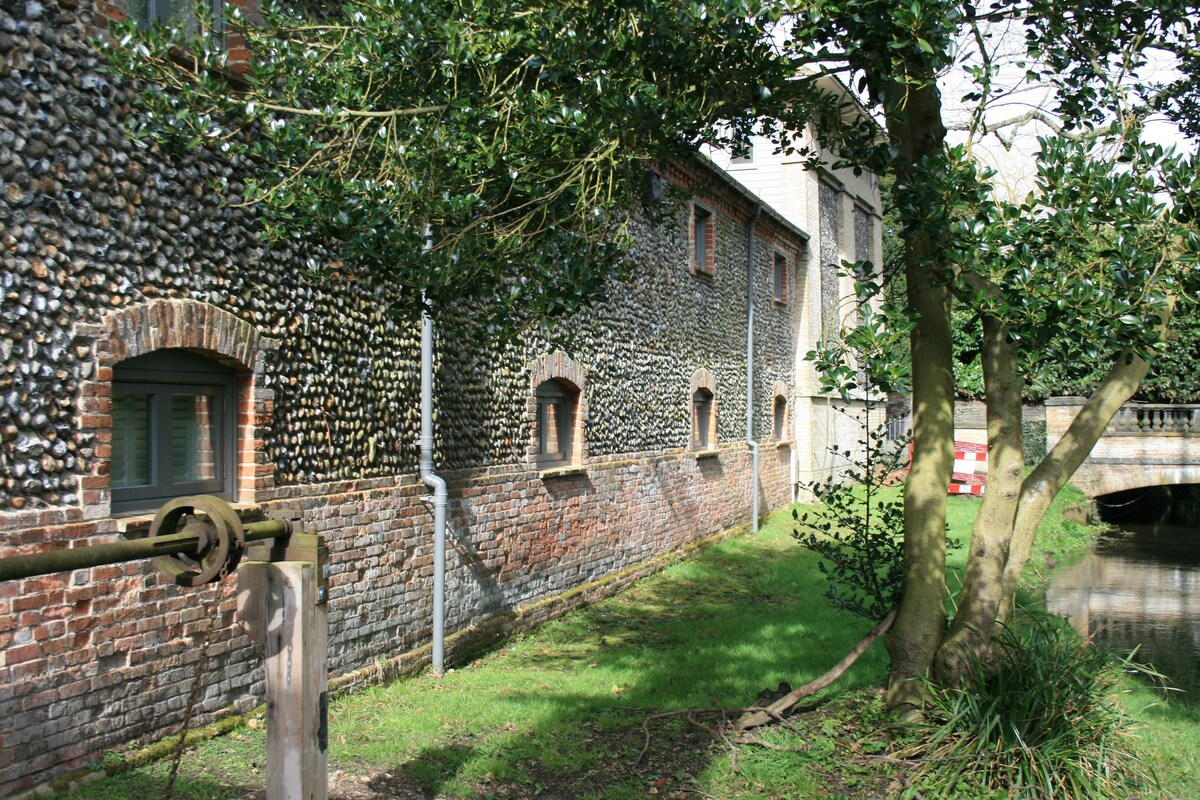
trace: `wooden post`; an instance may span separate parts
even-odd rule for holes
[[[320,563],[311,561],[281,561],[277,562],[244,562],[238,569],[238,618],[250,636],[263,644],[266,674],[267,736],[267,800],[328,800],[327,754],[328,730],[327,718],[327,620],[323,594],[318,595]]]

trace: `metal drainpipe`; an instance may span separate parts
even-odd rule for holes
[[[422,310],[421,325],[421,422],[419,468],[422,481],[433,493],[423,499],[432,504],[434,513],[434,577],[432,633],[432,671],[439,676],[444,674],[444,603],[445,581],[445,543],[447,492],[445,481],[433,472],[433,323],[427,307]]]
[[[747,227],[747,308],[746,379],[746,442],[750,449],[752,457],[751,486],[751,506],[752,514],[751,531],[757,531],[759,527],[759,501],[758,496],[759,474],[759,447],[754,437],[753,422],[753,343],[754,321],[754,283],[753,279],[754,267],[755,233],[756,225],[762,210],[761,205],[757,205]]]

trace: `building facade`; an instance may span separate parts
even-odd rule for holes
[[[318,281],[306,269],[311,253],[264,239],[252,209],[237,206],[245,173],[208,153],[168,153],[138,145],[125,134],[132,94],[106,71],[89,38],[122,9],[97,0],[59,0],[5,6],[0,24],[0,293],[0,557],[103,542],[145,533],[154,509],[167,498],[201,492],[226,496],[247,520],[289,508],[330,542],[330,668],[335,685],[350,686],[414,669],[431,634],[432,519],[417,472],[419,421],[419,329],[387,315],[388,287],[364,279]],[[436,337],[435,466],[449,485],[446,612],[449,657],[566,608],[610,593],[689,545],[747,522],[754,492],[764,513],[790,503],[799,484],[832,468],[825,446],[843,437],[803,355],[829,330],[847,286],[823,265],[879,252],[878,194],[871,180],[779,167],[768,191],[698,159],[665,170],[667,222],[637,225],[634,275],[601,304],[567,321],[570,350],[534,338],[481,348],[444,322]],[[202,588],[177,588],[144,561],[0,583],[0,796],[19,793],[131,741],[158,738],[178,727],[199,672],[196,718],[206,721],[262,702],[260,654],[235,622],[235,579]],[[748,437],[759,445],[761,477],[752,488]],[[716,186],[695,197],[679,188]]]

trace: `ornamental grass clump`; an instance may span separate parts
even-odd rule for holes
[[[976,660],[971,674],[954,686],[930,685],[922,741],[906,754],[917,757],[920,765],[906,797],[914,798],[1010,797],[1025,800],[1068,800],[1128,797],[1136,787],[1157,783],[1150,768],[1135,755],[1131,722],[1117,701],[1121,672],[1140,669],[1127,658],[1118,660],[1084,640],[1060,621],[1035,616],[1007,628],[996,640],[989,660]]]

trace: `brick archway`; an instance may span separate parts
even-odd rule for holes
[[[278,342],[231,313],[209,304],[187,299],[163,299],[132,305],[107,313],[98,324],[78,326],[77,337],[93,343],[93,379],[80,385],[79,428],[85,440],[92,443],[92,454],[81,482],[80,502],[86,519],[109,516],[111,500],[109,471],[112,435],[112,390],[113,366],[124,360],[171,347],[193,351],[235,368],[238,372],[236,424],[236,487],[239,502],[253,502],[257,494],[272,487],[274,470],[263,451],[262,440],[272,424],[273,394],[264,384],[267,355],[278,347]]]
[[[539,386],[547,381],[556,380],[565,384],[577,393],[571,447],[570,463],[574,465],[583,464],[587,457],[586,426],[588,413],[585,368],[562,351],[554,351],[531,360],[526,367],[530,375],[526,419],[529,431],[527,457],[531,463],[536,463],[538,458],[538,448],[536,437],[538,405],[535,393]]]

